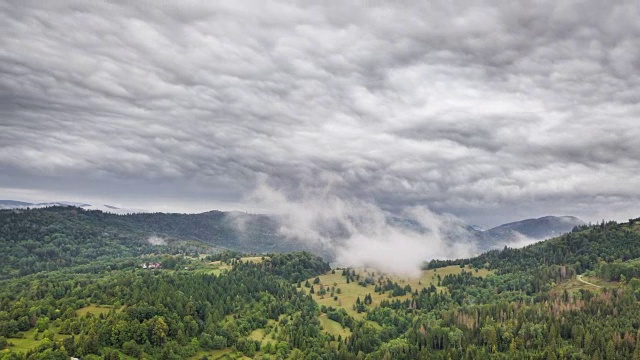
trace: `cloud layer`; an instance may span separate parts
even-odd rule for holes
[[[592,220],[639,215],[634,205],[640,200],[640,124],[640,10],[636,2],[542,2],[479,4],[472,2],[434,2],[413,6],[395,3],[369,7],[237,2],[222,4],[197,1],[149,3],[64,1],[58,2],[5,1],[0,6],[0,193],[7,197],[31,194],[25,201],[54,194],[89,202],[92,197],[136,207],[191,209],[224,204],[241,209],[251,203],[247,198],[262,181],[292,202],[306,197],[306,193],[329,188],[336,199],[349,199],[397,213],[417,205],[455,214],[469,221],[489,226],[526,217],[569,214]]]
[[[434,259],[471,257],[477,253],[477,241],[457,225],[463,222],[449,214],[435,214],[425,207],[414,206],[405,209],[399,214],[391,214],[376,204],[353,197],[336,196],[330,187],[305,189],[302,196],[294,199],[262,182],[247,200],[255,202],[258,206],[269,207],[276,216],[280,224],[279,233],[289,239],[306,244],[308,248],[331,258],[337,266],[372,267],[382,271],[412,275],[417,275],[422,264],[427,260]],[[458,230],[457,236],[451,236],[452,230]],[[238,228],[242,231],[242,224],[238,224]]]

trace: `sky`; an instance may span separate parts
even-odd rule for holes
[[[372,2],[356,4],[227,1],[133,2],[129,1],[0,1],[0,198],[35,202],[65,200],[165,211],[195,212],[213,209],[270,212],[304,208],[307,202],[320,209],[323,203],[355,205],[397,215],[417,207],[486,227],[520,219],[550,215],[574,215],[586,221],[640,217],[640,5],[635,1],[496,1]]]

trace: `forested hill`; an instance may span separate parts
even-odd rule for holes
[[[574,268],[577,273],[595,269],[602,262],[625,261],[640,257],[640,222],[637,218],[625,223],[603,222],[598,225],[577,227],[571,232],[555,238],[519,249],[505,249],[501,251],[491,251],[477,257],[475,261],[489,264],[489,267],[499,269],[504,272],[530,269],[538,266],[557,265],[566,265]]]
[[[170,236],[171,226],[173,215],[119,216],[64,207],[25,211],[0,211],[3,277],[0,281],[0,360],[81,359],[320,359],[342,360],[425,359],[640,359],[640,219],[620,224],[613,222],[577,227],[570,233],[520,249],[503,248],[469,259],[430,261],[419,277],[410,279],[372,269],[331,269],[324,260],[308,253],[267,254],[247,256],[225,251],[202,256],[201,250],[207,250],[202,242]],[[166,245],[151,245],[149,236],[165,230],[161,239]],[[213,224],[201,219],[202,230],[183,229],[197,234]],[[203,219],[221,216],[216,212],[207,214]]]
[[[72,207],[57,206],[48,208],[25,210],[0,210],[0,244],[7,249],[5,253],[6,259],[0,266],[0,277],[19,274],[24,274],[84,263],[110,256],[133,256],[153,252],[207,252],[216,248],[220,248],[249,253],[283,252],[301,250],[308,250],[327,257],[327,253],[320,249],[307,248],[301,243],[288,240],[278,234],[278,223],[270,216],[214,211],[198,214],[180,214],[148,213],[125,215],[118,215]],[[490,251],[470,261],[477,265],[484,265],[504,271],[528,269],[541,265],[564,264],[571,266],[579,273],[594,268],[600,260],[610,261],[640,257],[640,245],[632,240],[640,232],[637,223],[618,224],[610,222],[590,227],[584,225],[575,227],[574,231],[553,239],[516,250],[510,249]],[[456,261],[434,261],[430,266],[456,263]]]
[[[250,253],[277,252],[285,252],[306,249],[321,253],[323,249],[310,249],[306,247],[302,243],[289,241],[278,233],[279,224],[271,217],[237,212],[211,211],[197,214],[157,213],[145,213],[120,215],[68,206],[55,206],[45,208],[4,210],[0,210],[0,221],[9,218],[26,220],[22,223],[46,221],[50,223],[63,223],[69,225],[74,224],[80,227],[107,228],[131,233],[155,235],[163,237],[172,237],[197,240],[212,246]]]
[[[157,236],[161,238],[173,238],[197,240],[210,246],[248,253],[262,253],[300,251],[309,251],[330,260],[333,254],[331,249],[323,246],[321,241],[314,244],[289,238],[280,233],[280,226],[287,221],[273,216],[235,212],[212,211],[196,214],[158,213],[142,213],[121,215],[69,206],[54,206],[45,208],[0,210],[0,227],[6,219],[13,219],[12,235],[17,232],[31,235],[24,240],[38,240],[49,234],[32,234],[33,229],[17,229],[18,224],[28,224],[27,227],[49,228],[50,223],[63,224],[68,230],[78,226],[74,231],[77,235],[81,229],[90,229],[94,232],[119,233],[125,238],[136,239],[146,236]],[[550,234],[556,234],[568,231],[572,228],[572,224],[583,224],[580,220],[569,217],[546,217],[538,219],[530,219],[504,225],[485,231],[478,231],[462,223],[453,223],[442,232],[451,243],[472,241],[481,250],[500,248],[505,244],[514,242],[522,234],[534,238],[540,239]],[[413,221],[393,217],[388,219],[389,226],[404,227],[408,230],[419,233],[427,233],[428,229]],[[326,230],[329,237],[338,241],[349,236],[348,231],[338,224]],[[125,244],[132,242],[120,241]]]
[[[42,271],[98,262],[104,259],[127,258],[153,253],[188,253],[209,252],[214,248],[201,242],[178,237],[164,237],[154,242],[152,233],[127,222],[121,222],[118,216],[95,211],[87,211],[72,207],[52,207],[43,209],[23,210],[0,210],[0,247],[2,251],[2,260],[0,264],[0,279]]]
[[[307,247],[301,242],[292,241],[279,234],[279,223],[270,216],[232,212],[210,211],[205,213],[193,214],[159,213],[142,213],[118,217],[114,217],[109,214],[102,214],[103,217],[113,222],[117,221],[123,224],[151,232],[189,238],[197,239],[212,245],[223,247],[237,251],[253,253],[276,252],[286,252],[300,250],[314,250],[318,253],[322,249],[312,249]]]
[[[515,277],[520,276],[519,287],[529,293],[537,292],[549,280],[561,281],[586,271],[602,271],[603,266],[608,264],[625,263],[629,260],[640,258],[640,219],[631,219],[627,223],[619,223],[611,221],[591,226],[583,225],[564,235],[517,249],[507,248],[489,251],[471,259],[443,260],[432,260],[424,265],[428,269],[454,265],[470,264],[475,267],[483,267],[494,270],[500,274],[509,274]]]
[[[528,239],[539,240],[547,239],[555,237],[571,231],[573,228],[585,225],[584,221],[572,216],[544,216],[546,217],[527,219],[505,224],[484,231],[476,232],[479,239],[479,243],[482,249],[489,250],[502,247],[506,244],[515,243],[524,236]]]

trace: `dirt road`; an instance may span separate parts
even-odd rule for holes
[[[590,285],[598,288],[602,288],[603,287],[589,282],[582,279],[582,275],[577,275],[577,279],[582,282],[588,285]]]

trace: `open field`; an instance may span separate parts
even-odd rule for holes
[[[359,285],[357,280],[347,283],[346,277],[342,275],[342,270],[335,270],[335,275],[330,272],[319,276],[320,284],[314,284],[314,299],[321,305],[344,308],[350,315],[357,319],[361,319],[366,315],[363,313],[358,314],[353,307],[359,297],[361,302],[368,293],[372,298],[372,307],[379,305],[382,300],[386,300],[397,299],[402,300],[411,298],[410,294],[391,298],[390,292],[383,294],[379,294],[375,292],[375,285],[371,285],[363,286]],[[423,270],[418,277],[413,277],[390,275],[378,272],[371,268],[353,269],[363,278],[370,275],[377,281],[381,276],[386,283],[387,279],[397,283],[402,287],[410,284],[412,291],[435,285],[439,291],[446,291],[446,288],[437,286],[438,282],[438,276],[443,279],[445,275],[454,274],[459,274],[464,269],[457,266],[450,266],[432,270]],[[491,274],[491,270],[481,269],[477,271],[465,266],[464,271],[471,272],[476,276],[484,277]],[[317,294],[321,285],[327,290],[327,294],[323,296]],[[335,296],[339,298],[336,300],[330,295],[333,288]],[[314,277],[307,280],[313,284]],[[304,291],[308,292],[309,288],[303,287]],[[339,289],[340,293],[336,290]]]
[[[443,278],[447,275],[455,275],[459,274],[463,271],[470,272],[475,276],[480,277],[485,277],[490,274],[492,274],[492,271],[483,268],[478,270],[477,272],[469,266],[462,268],[457,265],[435,269],[425,270],[421,271],[421,275],[417,278],[396,276],[392,275],[388,276],[392,281],[396,281],[401,285],[409,284],[413,289],[419,289],[431,286],[431,284],[435,285],[440,290],[445,290],[445,288],[437,286],[438,282],[438,277]]]
[[[246,357],[233,353],[233,350],[229,348],[224,348],[226,349],[219,350],[199,351],[189,359],[198,360],[206,356],[209,360],[213,360],[226,358],[235,359],[243,359]]]
[[[94,314],[92,315],[98,316],[101,314],[107,314],[111,309],[112,311],[113,307],[109,305],[90,305],[76,310],[76,314],[81,317],[85,316],[89,313]],[[116,310],[121,312],[121,309]]]
[[[623,284],[619,282],[605,280],[597,277],[589,276],[582,276],[582,279],[589,283],[593,284],[602,288],[618,288],[623,287]],[[590,288],[594,288],[594,286],[589,286]]]
[[[42,341],[42,335],[39,336],[39,340],[34,340],[36,329],[34,328],[28,331],[24,332],[23,338],[18,339],[16,338],[9,338],[8,342],[14,346],[9,346],[9,348],[2,351],[3,352],[10,352],[8,351],[17,352],[21,352],[25,353],[29,350],[39,345]]]
[[[223,271],[227,271],[231,269],[232,266],[220,261],[214,261],[212,262],[203,262],[193,265],[193,271],[199,272],[207,274],[219,275],[223,273]]]
[[[252,339],[261,342],[261,347],[268,343],[276,344],[278,342],[272,338],[276,334],[273,330],[267,334],[266,328],[261,328],[259,329],[253,330],[249,336]],[[269,318],[267,327],[271,326],[273,328],[279,323],[274,320],[270,319]]]
[[[341,324],[335,321],[328,318],[326,314],[319,315],[319,319],[325,332],[335,336],[336,338],[340,335],[343,339],[351,335],[351,331],[347,328],[343,328]]]
[[[268,257],[260,256],[251,256],[249,257],[242,257],[240,260],[244,262],[249,262],[258,264],[263,262],[263,259],[268,259]]]
[[[231,270],[232,266],[221,261],[205,262],[201,261],[193,265],[192,268],[194,271],[208,274],[219,275],[226,271]],[[262,263],[263,259],[268,257],[258,256],[249,256],[247,257],[241,257],[240,261],[253,263],[257,264]]]
[[[601,292],[605,288],[613,289],[614,288],[619,288],[623,286],[620,282],[608,281],[601,279],[597,277],[587,276],[581,276],[582,280],[592,284],[597,285],[595,286],[591,285],[579,280],[577,277],[565,282],[563,282],[555,286],[550,292],[557,295],[562,293],[565,289],[570,293],[576,292],[582,289],[587,290],[593,292]]]
[[[4,350],[0,350],[0,353],[5,353],[10,351],[15,352],[21,352],[25,353],[41,344],[43,340],[43,333],[38,334],[38,340],[34,339],[37,330],[33,328],[29,330],[24,332],[22,338],[7,338],[8,342],[14,346],[9,346],[9,348]],[[69,337],[69,335],[64,335],[58,334],[59,328],[55,327],[50,327],[50,331],[54,333],[54,340],[57,341]]]

